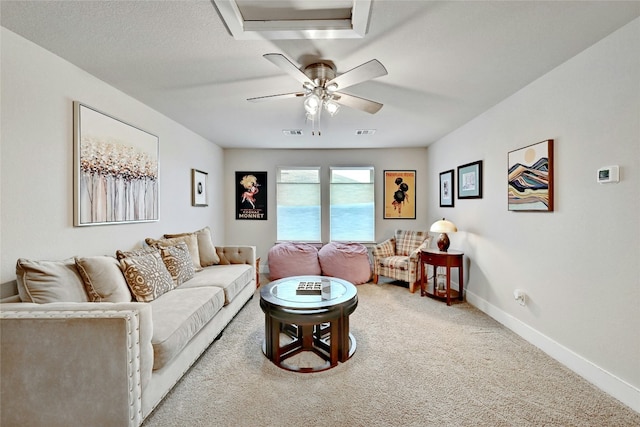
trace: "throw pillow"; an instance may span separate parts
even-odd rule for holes
[[[197,239],[194,234],[188,234],[186,235],[172,238],[158,239],[146,238],[145,241],[148,245],[159,249],[163,247],[174,246],[178,243],[183,242],[186,244],[189,250],[195,270],[198,271],[202,270],[199,253]]]
[[[23,302],[43,303],[60,302],[88,302],[89,299],[85,290],[84,283],[76,267],[74,258],[58,261],[34,261],[21,258],[17,260],[16,269],[17,286],[20,298]]]
[[[174,246],[170,246],[161,248],[161,255],[164,263],[171,276],[176,287],[189,280],[194,277],[195,271],[193,263],[187,247],[185,243],[181,242]]]
[[[76,266],[82,278],[90,300],[94,302],[129,302],[133,299],[126,281],[120,268],[118,260],[111,256],[96,256],[92,257],[75,257]]]
[[[199,253],[200,263],[202,267],[220,264],[220,259],[213,244],[210,228],[208,226],[192,233],[170,234],[165,234],[164,237],[167,238],[179,237],[191,234],[196,234]]]
[[[116,257],[118,261],[126,257],[134,256],[143,255],[148,253],[157,251],[157,248],[146,246],[146,247],[135,249],[128,251],[117,250],[116,253]]]
[[[173,280],[162,259],[159,250],[142,255],[126,257],[120,260],[120,265],[124,275],[125,279],[137,301],[142,302],[150,302],[174,288]]]

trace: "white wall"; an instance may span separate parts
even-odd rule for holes
[[[191,168],[208,171],[210,184],[222,181],[223,152],[219,147],[139,102],[16,34],[2,28],[1,59],[1,197],[0,240],[1,269],[0,284],[15,280],[15,262],[20,257],[35,259],[61,259],[77,255],[113,254],[116,249],[128,249],[140,245],[144,237],[157,237],[165,233],[195,230],[209,224],[214,231],[215,244],[224,242],[223,206],[217,203],[223,190],[218,186],[210,185],[210,207],[191,207]],[[86,227],[73,227],[73,113],[72,104],[75,99],[159,136],[160,145],[160,222]]]
[[[225,187],[231,190],[225,193],[224,204],[230,208],[226,210],[225,225],[230,241],[249,242],[257,246],[257,255],[262,258],[261,271],[267,271],[267,254],[269,249],[276,241],[276,191],[275,174],[277,166],[320,166],[322,175],[326,177],[321,188],[323,206],[329,206],[329,190],[328,179],[330,166],[375,166],[376,212],[375,216],[376,242],[391,237],[396,228],[427,229],[434,220],[428,216],[426,193],[428,189],[428,174],[426,169],[427,155],[427,148],[409,148],[407,149],[309,150],[263,150],[225,149]],[[383,219],[383,170],[403,170],[416,170],[416,219]],[[267,171],[268,213],[268,220],[236,220],[234,211],[235,207],[235,171]],[[323,232],[328,229],[328,211],[323,211]],[[325,243],[328,238],[325,232]]]
[[[640,278],[638,267],[640,260],[640,47],[640,19],[632,22],[428,148],[428,169],[433,171],[427,196],[430,209],[451,218],[461,231],[452,236],[452,246],[464,250],[470,261],[467,299],[640,412]],[[507,212],[507,152],[546,139],[555,139],[555,213]],[[455,208],[438,208],[436,173],[476,159],[484,161],[484,197],[480,200],[456,200]],[[596,169],[608,165],[621,165],[621,183],[604,185],[596,183]],[[513,291],[517,288],[524,290],[530,299],[524,308],[514,302]]]

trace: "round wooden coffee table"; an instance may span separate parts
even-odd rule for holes
[[[316,372],[328,369],[348,360],[356,350],[356,340],[349,332],[349,315],[356,309],[358,301],[356,287],[347,281],[338,278],[319,276],[295,276],[274,281],[261,288],[260,297],[260,305],[265,315],[265,340],[263,346],[263,352],[273,363],[284,369],[299,372]],[[300,367],[285,363],[285,360],[303,351],[311,351],[320,357],[326,363],[315,367]],[[282,346],[280,342],[281,334],[286,334],[292,341]]]

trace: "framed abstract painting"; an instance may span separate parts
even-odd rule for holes
[[[550,139],[512,151],[508,153],[508,211],[529,211],[552,212],[554,208],[553,152],[554,140]]]
[[[158,137],[123,121],[117,119],[75,100],[73,104],[74,110],[74,226],[82,226],[159,221],[159,181],[158,177],[159,147]]]

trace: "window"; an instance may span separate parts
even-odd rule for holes
[[[321,200],[320,167],[278,167],[277,172],[276,183],[277,213],[277,241],[296,241],[321,242]]]
[[[339,241],[373,242],[375,233],[374,174],[374,167],[331,167],[330,172],[330,241]]]

